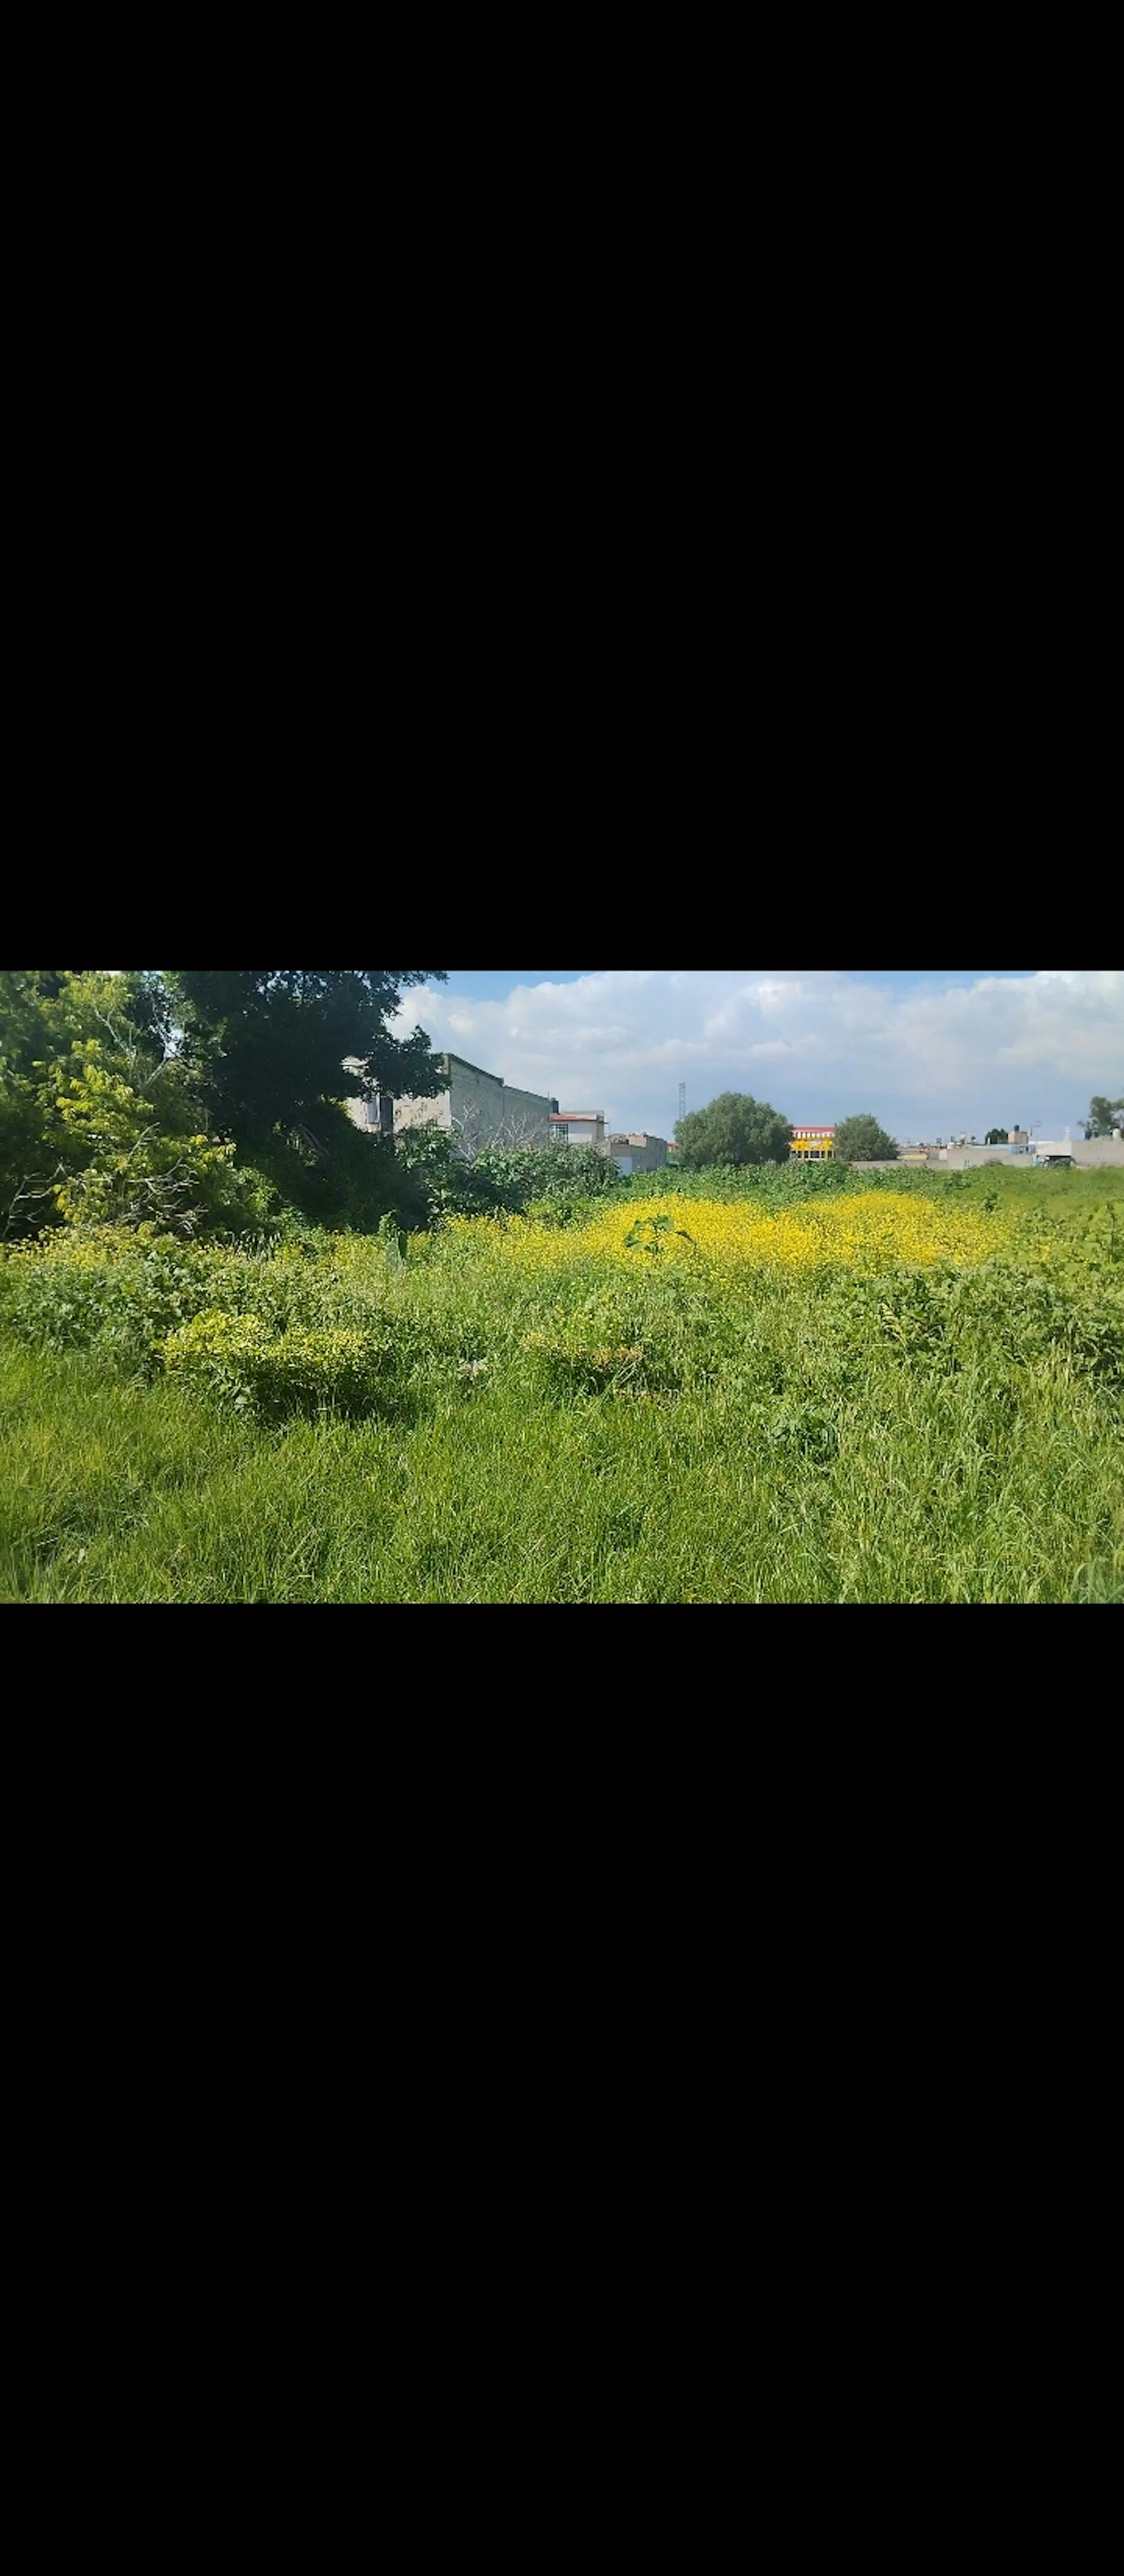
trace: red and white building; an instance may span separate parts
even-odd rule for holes
[[[606,1123],[604,1113],[580,1112],[554,1113],[550,1122],[553,1142],[564,1145],[589,1145],[604,1150],[606,1139]]]

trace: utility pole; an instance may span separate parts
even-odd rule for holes
[[[685,1080],[679,1083],[678,1104],[678,1120],[684,1119],[686,1115],[687,1093]]]

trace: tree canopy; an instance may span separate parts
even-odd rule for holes
[[[861,1113],[848,1118],[837,1127],[834,1143],[835,1158],[847,1162],[862,1161],[896,1161],[899,1157],[899,1145],[881,1126],[872,1113]]]
[[[245,1229],[288,1206],[325,1224],[375,1225],[405,1192],[391,1158],[351,1123],[344,1096],[385,1088],[429,1097],[444,1087],[445,1076],[422,1030],[397,1040],[389,1027],[406,989],[445,975],[423,970],[96,973],[61,970],[0,971],[0,1233],[11,1239],[64,1219]]]
[[[792,1131],[788,1120],[768,1103],[757,1101],[753,1096],[730,1092],[720,1095],[703,1110],[690,1112],[675,1125],[675,1141],[682,1166],[697,1169],[720,1164],[739,1166],[786,1162],[789,1152]]]
[[[251,1149],[282,1131],[314,1121],[323,1104],[378,1090],[429,1098],[445,1087],[445,1076],[420,1027],[404,1040],[394,1038],[388,1026],[408,988],[445,979],[444,971],[176,970],[163,979],[183,1019],[184,1047],[198,1087],[220,1129]],[[345,1075],[345,1061],[358,1069]]]
[[[1113,1100],[1101,1095],[1094,1095],[1091,1101],[1088,1119],[1085,1124],[1086,1136],[1090,1138],[1100,1138],[1107,1137],[1124,1124],[1124,1097]]]

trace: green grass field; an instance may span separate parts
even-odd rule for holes
[[[634,1190],[570,1228],[470,1224],[411,1242],[405,1261],[371,1238],[318,1239],[252,1255],[121,1238],[59,1239],[0,1268],[0,1596],[10,1601],[485,1602],[1121,1601],[1124,1597],[1124,1176],[980,1173],[963,1185],[912,1177],[879,1189],[701,1186],[644,1200]]]

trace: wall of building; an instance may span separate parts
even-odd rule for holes
[[[451,1078],[450,1089],[431,1098],[402,1097],[395,1101],[395,1132],[407,1127],[433,1125],[453,1132],[466,1151],[474,1153],[498,1142],[539,1147],[550,1143],[552,1099],[527,1093],[453,1055],[441,1059]],[[370,1105],[355,1099],[347,1104],[356,1125],[377,1127],[377,1110],[372,1120]]]
[[[1031,1168],[1033,1157],[1026,1154],[1014,1155],[1009,1150],[998,1148],[969,1148],[951,1147],[934,1152],[926,1158],[926,1168],[936,1171],[964,1171],[998,1166],[1013,1169],[1027,1170]]]
[[[451,1123],[469,1151],[478,1151],[495,1142],[539,1146],[549,1144],[553,1100],[518,1089],[454,1056],[448,1060],[453,1080],[448,1100]]]
[[[1034,1138],[1028,1152],[1014,1152],[1011,1148],[991,1147],[950,1147],[928,1156],[928,1167],[936,1170],[959,1171],[999,1164],[1015,1169],[1030,1169],[1037,1155],[1061,1154],[1071,1156],[1076,1168],[1095,1168],[1101,1166],[1124,1168],[1124,1139],[1072,1139],[1052,1140]]]
[[[653,1171],[664,1167],[668,1159],[668,1140],[643,1133],[610,1136],[607,1141],[607,1152],[617,1162],[623,1176],[628,1177],[634,1172]]]
[[[790,1152],[795,1159],[821,1160],[834,1158],[834,1140],[836,1131],[834,1126],[799,1124],[792,1129]]]
[[[1032,1141],[1031,1156],[1051,1153],[1070,1154],[1078,1168],[1124,1167],[1124,1137],[1094,1139],[1052,1140],[1037,1138]]]
[[[604,1119],[599,1115],[591,1118],[573,1118],[568,1121],[566,1131],[556,1124],[554,1132],[555,1140],[571,1146],[586,1145],[602,1148],[606,1145]]]

